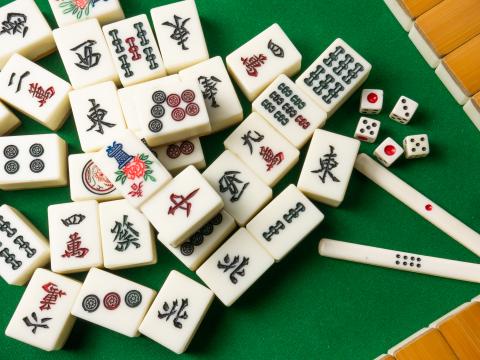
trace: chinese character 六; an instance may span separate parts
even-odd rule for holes
[[[31,313],[32,320],[27,316],[22,319],[27,327],[32,327],[31,331],[35,335],[38,328],[43,328],[48,329],[49,327],[46,323],[52,319],[52,318],[45,317],[47,318],[41,318],[39,321],[37,314],[34,312]]]

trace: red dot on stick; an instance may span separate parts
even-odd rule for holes
[[[395,154],[396,152],[396,148],[392,145],[386,145],[384,148],[384,153],[389,156],[391,156]]]
[[[430,204],[427,204],[426,203],[425,208],[427,211],[431,211],[433,208],[434,207]]]
[[[372,92],[368,94],[367,97],[368,102],[372,103],[376,103],[378,99],[378,95],[375,93]]]

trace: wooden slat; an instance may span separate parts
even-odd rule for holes
[[[418,337],[409,342],[394,353],[395,360],[457,360],[456,355],[441,334],[437,329],[430,329]]]
[[[444,0],[399,0],[399,2],[402,7],[411,18],[415,19],[438,4]]]

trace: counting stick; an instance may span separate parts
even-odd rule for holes
[[[457,219],[392,173],[365,154],[358,154],[355,164],[356,169],[382,188],[428,221],[480,257],[480,235]]]
[[[459,280],[480,283],[480,264],[471,263],[421,255],[363,245],[328,239],[321,239],[319,245],[319,252],[322,256],[389,268]]]

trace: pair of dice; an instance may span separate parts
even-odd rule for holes
[[[429,145],[428,136],[425,134],[414,135],[406,136],[403,141],[403,148],[391,138],[388,137],[375,149],[374,154],[379,161],[385,166],[388,167],[392,165],[404,152],[407,159],[411,159],[425,157],[429,154]]]
[[[379,114],[383,105],[383,90],[373,89],[366,89],[362,90],[360,106],[360,113],[365,114]],[[393,120],[406,125],[411,119],[418,108],[418,103],[404,96],[401,96],[388,116]]]

